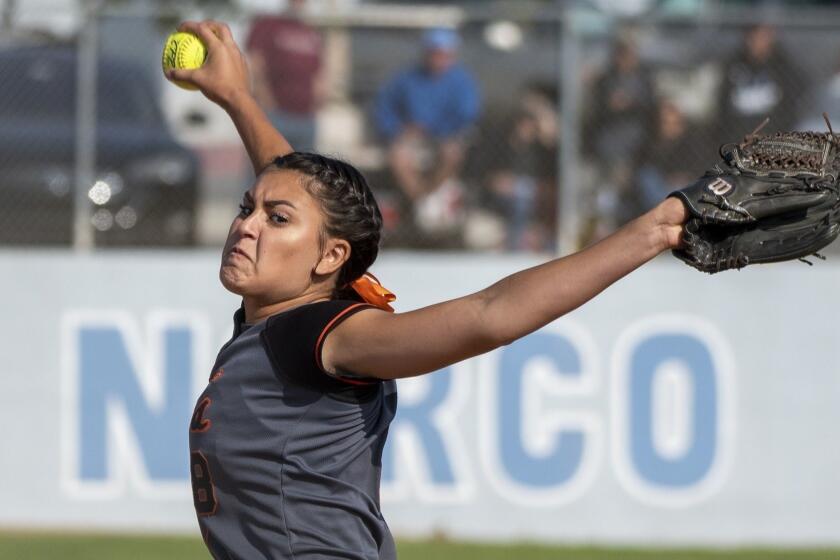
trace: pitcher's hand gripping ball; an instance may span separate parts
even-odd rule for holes
[[[822,258],[818,251],[833,241],[840,231],[840,134],[809,132],[779,132],[772,135],[750,134],[740,144],[726,144],[719,149],[723,159],[695,183],[670,195],[680,198],[687,207],[689,218],[685,226],[682,247],[672,252],[675,256],[701,271],[711,273],[754,264],[799,259],[812,255]]]
[[[206,57],[206,49],[199,37],[192,33],[186,32],[175,32],[170,35],[165,44],[162,55],[162,65],[165,76],[168,70],[175,69],[195,69],[202,66]],[[173,80],[176,85],[185,89],[196,90],[195,86],[185,82]]]

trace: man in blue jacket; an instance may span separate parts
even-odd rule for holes
[[[388,143],[388,160],[397,184],[411,206],[445,192],[451,207],[458,194],[453,190],[459,190],[457,176],[464,158],[466,132],[478,116],[480,104],[478,89],[475,80],[458,60],[457,55],[460,39],[454,30],[437,28],[427,31],[423,36],[423,58],[421,63],[398,72],[379,92],[375,108],[375,120],[378,129]],[[415,216],[423,229],[434,229],[434,224],[424,223],[424,216]],[[426,216],[432,222],[440,217]]]

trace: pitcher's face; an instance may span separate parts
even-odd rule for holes
[[[296,171],[280,169],[262,173],[252,188],[244,194],[239,213],[233,221],[224,248],[220,271],[220,279],[225,288],[236,294],[253,298],[267,304],[288,300],[307,293],[312,284],[313,274],[321,256],[321,233],[323,229],[323,217],[319,203],[303,186],[304,176]]]

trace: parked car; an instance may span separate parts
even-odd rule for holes
[[[173,138],[158,107],[152,82],[130,62],[100,57],[97,68],[96,105],[96,173],[90,184],[80,185],[87,192],[85,202],[91,206],[91,225],[96,245],[190,245],[194,243],[199,169],[197,157]],[[0,245],[67,245],[72,243],[75,195],[77,52],[73,45],[43,45],[0,49]]]

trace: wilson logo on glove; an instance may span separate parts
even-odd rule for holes
[[[728,193],[735,187],[723,179],[719,178],[709,184],[707,188],[715,194],[720,196],[724,196]]]

